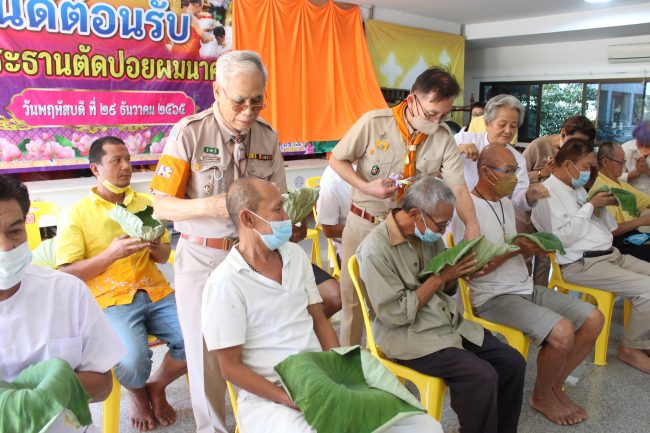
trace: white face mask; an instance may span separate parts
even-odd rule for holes
[[[0,290],[7,290],[13,287],[20,282],[27,267],[32,262],[32,253],[26,240],[26,242],[17,247],[7,252],[0,252]]]
[[[417,116],[413,116],[410,122],[412,127],[418,131],[423,133],[426,135],[434,135],[437,131],[440,125],[440,124],[428,120],[424,118]]]

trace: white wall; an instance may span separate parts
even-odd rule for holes
[[[650,63],[629,63],[609,64],[607,58],[607,45],[618,44],[650,42],[650,36],[643,36],[557,43],[488,48],[466,49],[464,98],[468,101],[473,92],[477,100],[479,96],[479,86],[481,81],[571,80],[589,79],[650,77]]]
[[[435,31],[449,33],[459,35],[461,31],[461,25],[457,23],[437,19],[421,15],[416,15],[395,10],[373,7],[372,19],[389,22],[401,25]],[[359,5],[364,20],[368,19],[370,14],[369,6]]]

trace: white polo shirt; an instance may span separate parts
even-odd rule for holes
[[[643,173],[636,178],[628,182],[627,177],[628,173],[636,169],[636,161],[641,155],[638,150],[635,138],[623,144],[622,147],[624,151],[626,163],[626,172],[621,176],[621,180],[626,181],[631,185],[645,193],[650,194],[650,176]],[[646,159],[646,163],[650,165],[650,155]]]
[[[327,166],[320,180],[320,191],[318,200],[316,205],[318,218],[320,224],[330,225],[345,224],[351,207],[351,186],[339,176],[331,166]],[[338,254],[342,254],[341,243],[341,239],[332,239]]]
[[[300,246],[289,242],[279,248],[283,260],[282,285],[252,270],[244,260],[237,248],[233,248],[224,260],[209,277],[203,292],[202,313],[202,328],[208,351],[243,345],[242,362],[256,373],[275,383],[279,383],[279,377],[272,367],[291,355],[299,353],[322,350],[313,328],[313,321],[307,310],[307,305],[323,302],[316,286],[310,260]]]
[[[19,289],[13,296],[0,303],[0,380],[11,381],[24,369],[36,363],[54,358],[62,358],[76,371],[107,372],[126,354],[126,350],[91,294],[89,288],[77,277],[61,272],[30,265],[25,272]],[[86,431],[83,429],[75,429],[64,424],[62,415],[47,432],[52,433]]]
[[[496,296],[506,294],[514,294],[527,295],[533,293],[533,278],[529,275],[522,255],[516,255],[505,262],[495,270],[483,276],[468,280],[472,303],[475,308]],[[504,198],[497,202],[484,200],[470,193],[473,200],[482,235],[496,245],[506,245],[501,225],[504,221],[506,234],[509,239],[517,234],[514,209],[510,199]],[[454,235],[454,239],[464,239],[465,226],[456,213],[451,223],[451,229]]]
[[[557,264],[567,264],[572,263],[583,258],[583,253],[587,251],[604,251],[612,247],[613,238],[612,231],[617,228],[617,224],[609,212],[602,208],[599,216],[595,216],[593,204],[587,202],[587,193],[583,187],[575,189],[569,186],[553,175],[542,183],[548,189],[550,196],[539,201],[532,211],[531,219],[537,230],[552,233],[560,239],[564,247],[566,255],[556,254]]]
[[[530,211],[531,207],[527,204],[526,193],[529,187],[529,181],[527,165],[523,156],[512,145],[506,145],[506,147],[514,156],[518,167],[516,173],[517,179],[517,183],[511,197],[514,207],[523,211]],[[480,153],[485,147],[489,145],[487,132],[478,133],[466,132],[460,132],[454,135],[457,145],[473,143],[477,148]],[[479,179],[477,165],[477,161],[473,161],[467,158],[463,155],[465,182],[470,193],[475,187]]]

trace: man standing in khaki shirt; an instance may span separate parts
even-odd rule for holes
[[[446,249],[440,236],[452,219],[455,198],[450,188],[433,176],[424,176],[405,192],[400,209],[391,210],[384,221],[368,234],[357,250],[360,276],[365,286],[369,303],[374,313],[372,325],[376,343],[389,358],[424,374],[441,377],[450,389],[451,405],[457,415],[462,433],[516,433],[522,400],[526,363],[522,356],[513,348],[501,342],[478,324],[463,319],[455,300],[446,293],[456,280],[473,272],[476,262],[472,254],[463,257],[454,265],[446,265],[438,275],[432,274],[421,281],[418,275],[431,259]]]
[[[285,171],[276,132],[257,116],[264,107],[264,94],[267,72],[257,53],[250,51],[235,51],[221,55],[217,62],[217,76],[213,86],[215,102],[211,108],[183,119],[173,127],[150,187],[155,193],[155,217],[174,221],[174,228],[181,233],[175,256],[175,286],[179,318],[185,341],[192,404],[198,432],[225,432],[225,388],[215,356],[208,356],[201,329],[201,307],[203,289],[209,275],[225,258],[236,237],[236,229],[229,218],[225,204],[225,192],[232,182],[241,177],[257,177],[274,183],[282,192],[286,191]]]
[[[465,186],[463,162],[451,132],[443,121],[451,110],[454,99],[460,91],[459,85],[451,74],[441,68],[435,67],[428,69],[417,78],[410,94],[404,101],[391,109],[373,110],[363,115],[344,136],[333,150],[330,166],[352,187],[352,205],[343,234],[343,263],[346,264],[366,235],[385,218],[388,211],[396,206],[409,183],[420,175],[431,175],[440,170],[446,184],[451,187],[457,199],[457,212],[468,228],[465,236],[469,239],[479,236],[480,230],[475,215],[473,203]],[[342,345],[359,344],[363,333],[362,315],[347,268],[343,265],[340,283],[343,308],[340,339]],[[391,179],[400,175],[404,182]],[[356,173],[351,165],[358,161]]]

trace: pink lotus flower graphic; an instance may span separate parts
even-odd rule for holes
[[[22,157],[22,153],[18,147],[14,144],[3,138],[0,138],[0,161],[5,162],[10,162],[18,159]]]

